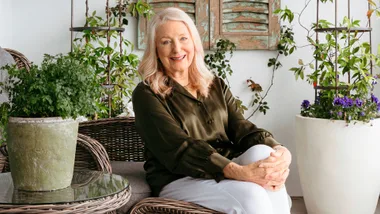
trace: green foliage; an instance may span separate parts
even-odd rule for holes
[[[251,114],[246,118],[248,119],[254,115],[258,111],[264,114],[270,109],[267,102],[265,100],[274,83],[274,77],[275,71],[279,69],[282,65],[279,59],[282,55],[287,56],[291,55],[297,48],[294,39],[294,34],[292,28],[282,25],[280,32],[280,38],[277,47],[278,51],[276,57],[269,59],[267,63],[268,67],[272,69],[271,81],[269,86],[264,93],[262,87],[249,78],[247,82],[253,93],[254,92],[252,105],[250,106],[255,108]],[[286,21],[288,22],[292,22],[294,18],[293,12],[286,7],[283,9],[277,9],[274,13],[280,16],[280,20]]]
[[[100,93],[100,87],[94,72],[88,66],[69,56],[58,55],[56,56],[45,55],[43,61],[40,66],[32,65],[29,72],[24,68],[19,70],[15,65],[3,67],[8,71],[9,77],[5,82],[0,84],[0,93],[8,94],[9,102],[5,102],[0,105],[0,127],[4,128],[7,123],[8,117],[50,117],[75,118],[81,115],[84,116],[93,113],[96,109],[95,102],[98,98]]]
[[[230,88],[228,78],[233,72],[230,65],[230,60],[233,55],[233,51],[236,50],[236,46],[234,43],[227,39],[220,39],[217,43],[217,49],[213,52],[215,53],[206,54],[204,60],[206,64],[215,74],[216,75],[224,80]],[[244,106],[242,101],[238,98],[240,97],[235,97],[237,105],[243,115],[244,111],[248,110],[246,106]]]
[[[123,111],[123,98],[130,98],[135,85],[134,80],[138,77],[137,73],[137,69],[139,62],[138,56],[132,53],[134,47],[132,43],[120,36],[119,32],[112,30],[93,31],[89,30],[85,30],[80,38],[74,38],[74,45],[71,55],[82,62],[82,63],[91,67],[94,69],[98,77],[103,84],[101,99],[97,104],[99,108],[97,116],[101,118],[116,116]],[[134,3],[130,3],[126,0],[122,0],[114,7],[110,9],[109,19],[110,27],[126,27],[128,23],[127,15],[134,17],[138,15],[149,18],[154,13],[150,5],[140,0]],[[109,27],[106,19],[97,15],[94,10],[91,15],[87,18],[85,26],[94,27]],[[109,97],[112,97],[112,103],[108,103]],[[119,13],[122,19],[119,22]],[[119,10],[119,4],[121,4],[121,10]]]
[[[207,53],[204,60],[211,70],[212,69],[215,73],[215,74],[228,82],[227,76],[230,76],[233,72],[229,63],[231,58],[233,55],[233,51],[236,50],[236,45],[232,42],[227,39],[222,39],[217,42],[217,48],[214,53],[208,54]],[[227,54],[229,54],[229,56],[227,59]]]
[[[367,17],[370,18],[373,14],[374,12],[376,15],[376,16],[380,17],[380,2],[379,0],[377,4],[374,0],[368,0],[368,4],[369,3],[371,7],[367,12]]]
[[[316,29],[335,27],[326,20],[321,20],[317,23],[312,23],[311,29],[307,29],[307,36],[308,46],[314,47],[313,56],[314,59],[310,62],[306,62],[300,58],[297,66],[289,69],[294,72],[296,79],[305,79],[315,87],[322,87],[317,96],[314,104],[310,104],[306,99],[301,106],[301,115],[320,118],[341,119],[349,122],[353,120],[368,122],[377,115],[380,108],[380,104],[377,99],[372,93],[373,88],[379,76],[372,74],[371,70],[371,66],[380,66],[380,55],[375,55],[371,53],[370,43],[360,40],[363,33],[355,32],[354,28],[360,27],[360,20],[355,20],[344,17],[342,22],[338,27],[344,27],[348,30],[338,31],[329,31],[323,32],[324,38],[319,40],[313,39],[310,35],[311,30]],[[289,11],[279,10],[278,13],[288,15],[282,15],[283,19],[291,22]],[[369,18],[375,8],[366,13]],[[301,12],[297,22],[302,26],[300,22],[302,13]],[[287,41],[284,42],[288,44],[295,45]],[[328,0],[321,0],[325,4]],[[375,4],[370,0],[370,4]]]
[[[215,74],[216,75],[224,80],[228,85],[230,87],[229,83],[228,78],[233,72],[230,65],[230,60],[233,55],[233,51],[236,50],[236,45],[232,42],[227,39],[222,39],[217,42],[217,49],[213,52],[215,53],[206,54],[204,60],[206,64]],[[242,101],[237,97],[236,96],[237,104],[237,105],[241,112],[243,114],[246,109],[247,111],[247,107],[243,105]],[[227,57],[227,54],[229,54],[229,57]]]

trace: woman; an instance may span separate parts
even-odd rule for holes
[[[144,166],[147,173],[147,180],[151,187],[153,194],[157,196],[192,202],[225,213],[289,214],[290,207],[286,190],[284,184],[289,172],[289,167],[291,160],[290,152],[273,139],[270,133],[245,120],[237,107],[235,100],[227,86],[221,79],[217,78],[208,70],[203,61],[204,55],[200,37],[192,20],[185,12],[175,8],[168,8],[155,15],[150,24],[147,45],[139,70],[143,80],[135,89],[132,97],[138,131],[146,145],[146,154],[147,160]]]

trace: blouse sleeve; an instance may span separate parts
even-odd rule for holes
[[[244,118],[240,111],[238,107],[235,99],[228,87],[221,78],[220,80],[223,92],[227,106],[228,112],[228,123],[227,134],[229,138],[237,147],[239,151],[243,152],[255,145],[260,144],[264,144],[273,147],[280,144],[274,139],[271,133],[263,129],[259,128],[255,125],[249,121]]]
[[[158,160],[162,164],[172,173],[199,178],[213,178],[218,181],[223,178],[223,168],[231,161],[221,155],[210,145],[205,141],[189,137],[170,113],[170,111],[164,100],[155,95],[148,87],[140,84],[135,90],[132,97],[133,106],[136,117],[136,127],[144,142],[146,147]]]

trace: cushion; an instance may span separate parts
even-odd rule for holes
[[[138,202],[143,199],[151,196],[151,191],[149,186],[146,181],[145,176],[145,171],[143,167],[144,162],[136,162],[116,161],[111,161],[112,171],[115,174],[121,175],[127,178],[132,188],[132,194],[130,199],[128,203],[118,210],[117,213],[127,213],[130,208]]]

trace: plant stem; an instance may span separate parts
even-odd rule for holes
[[[264,100],[267,96],[274,83],[274,76],[276,68],[276,64],[274,64],[272,70],[272,74],[270,84],[265,93],[264,96],[262,96],[260,101]],[[260,103],[256,108],[251,114],[250,116],[246,118],[248,120],[250,118],[259,110],[260,106],[262,106]],[[275,63],[276,61],[277,63],[280,54],[279,52],[276,57]]]

